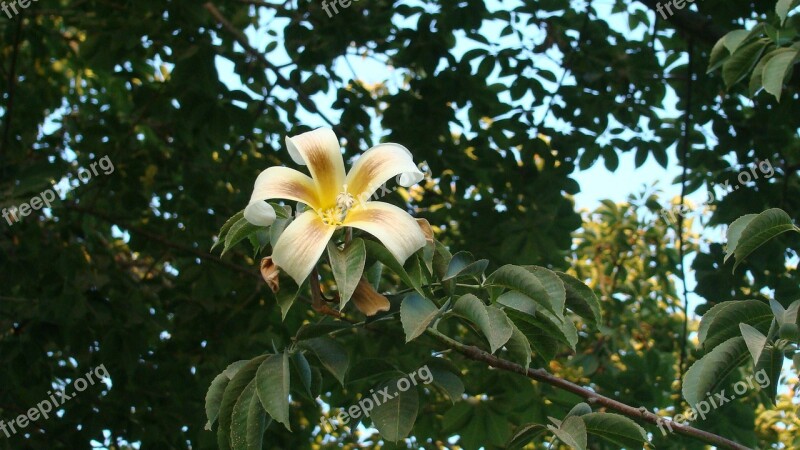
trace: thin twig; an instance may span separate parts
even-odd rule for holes
[[[115,225],[126,231],[136,234],[158,243],[166,247],[190,254],[204,260],[209,261],[227,268],[234,271],[262,280],[261,275],[253,270],[222,260],[218,256],[190,247],[175,243],[167,238],[135,226],[130,225],[120,221],[101,212],[79,206],[72,203],[64,203],[65,208],[93,216]]]
[[[6,178],[6,170],[9,163],[9,153],[8,146],[10,131],[10,126],[13,116],[14,98],[16,82],[16,67],[19,50],[24,11],[17,18],[13,48],[7,82],[8,90],[8,98],[7,107],[5,112],[3,138],[2,149],[5,161],[0,160],[2,167],[3,178]]]
[[[556,87],[549,99],[545,109],[545,113],[535,127],[537,131],[545,124],[545,121],[550,112],[555,99],[563,85],[568,73],[567,64],[576,53],[582,41],[584,33],[590,20],[590,14],[593,2],[589,1],[586,7],[586,14],[583,21],[576,40],[576,47],[571,47],[569,53],[563,59],[561,65],[564,69]]]
[[[263,7],[272,9],[288,14],[292,13],[293,11],[286,8],[284,6],[259,0],[238,0],[239,3],[246,4],[258,7]]]
[[[331,308],[326,304],[324,296],[322,295],[321,288],[319,281],[319,274],[316,265],[309,276],[310,287],[312,300],[312,308],[317,312],[321,314],[328,315],[341,320],[345,320],[352,323],[352,320],[348,319],[341,313]]]
[[[347,136],[343,129],[336,124],[318,109],[308,94],[304,92],[299,85],[281,74],[276,66],[266,59],[264,55],[251,46],[246,36],[229,21],[225,17],[216,7],[212,2],[206,2],[203,6],[215,19],[221,26],[231,34],[236,41],[244,48],[246,53],[256,59],[266,68],[272,71],[281,85],[287,86],[294,90],[298,95],[298,100],[303,107],[322,118],[340,136]]]
[[[493,355],[476,347],[461,343],[429,327],[427,333],[451,349],[455,350],[470,359],[486,363],[492,367],[523,375],[534,380],[542,382],[572,393],[585,399],[591,404],[596,404],[616,411],[628,417],[658,425],[667,422],[671,430],[679,434],[700,440],[719,447],[737,450],[749,450],[748,448],[721,436],[672,421],[666,421],[661,417],[643,408],[638,409],[607,397],[551,374],[542,369],[525,368],[520,365]]]

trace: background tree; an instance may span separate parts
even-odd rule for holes
[[[574,352],[562,343],[552,360],[533,362],[575,382],[590,382],[628,404],[650,408],[681,408],[677,376],[702,354],[684,331],[685,307],[672,280],[681,272],[680,255],[697,250],[692,267],[703,303],[699,314],[726,300],[774,298],[785,307],[800,297],[796,235],[786,234],[765,245],[733,273],[721,242],[700,242],[681,220],[669,232],[653,214],[655,205],[605,205],[583,221],[570,197],[581,190],[574,173],[602,162],[611,171],[628,152],[639,166],[652,157],[662,166],[681,165],[684,194],[734,181],[744,166],[768,159],[776,176],[758,179],[714,202],[706,227],[729,224],[741,216],[779,206],[796,219],[800,205],[797,83],[787,66],[778,103],[774,86],[750,97],[749,79],[767,53],[796,45],[794,36],[780,38],[754,21],[793,32],[797,16],[781,17],[773,2],[704,0],[663,20],[653,0],[575,3],[551,0],[509,5],[475,1],[355,2],[331,18],[313,2],[224,1],[202,4],[187,0],[130,2],[41,0],[0,21],[0,111],[0,189],[3,209],[22,204],[59,181],[71,187],[47,210],[3,225],[0,309],[0,417],[9,421],[46,397],[46,392],[103,364],[112,375],[111,387],[96,386],[69,401],[59,418],[40,420],[1,444],[5,448],[117,448],[136,443],[143,448],[216,448],[216,435],[204,430],[203,398],[211,380],[231,363],[289,343],[303,322],[320,320],[309,308],[294,307],[284,321],[249,248],[241,245],[222,258],[208,252],[217,229],[246,204],[253,180],[267,166],[288,164],[282,138],[321,125],[331,125],[345,141],[346,159],[383,140],[402,143],[431,169],[423,189],[397,190],[386,198],[428,220],[446,245],[501,264],[537,264],[589,279],[602,301],[605,322],[600,334],[583,329]],[[564,416],[579,399],[549,386],[458,359],[467,399],[452,405],[444,393],[432,393],[406,446],[501,446],[517,424]],[[433,339],[404,345],[402,329],[396,323],[380,338],[360,331],[336,335],[350,358],[350,386],[343,390],[331,376],[320,377],[323,402],[343,408],[369,388],[377,357],[410,372],[429,357]],[[757,421],[749,398],[697,425],[751,446],[793,446],[790,421],[796,405],[784,395],[778,408],[764,406]],[[268,430],[269,448],[305,448],[313,443],[359,445],[352,434],[321,435],[315,428],[322,406],[297,394],[291,433],[273,423]],[[713,46],[731,30],[757,30],[743,47],[724,46],[736,63],[705,74],[710,62],[722,62],[727,53]],[[73,175],[107,155],[115,171],[83,183]],[[697,445],[670,435],[655,444],[685,449]],[[480,342],[474,333],[462,335],[469,343]],[[233,80],[219,69],[233,67]]]

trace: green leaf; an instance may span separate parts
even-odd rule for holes
[[[730,53],[725,44],[725,36],[716,42],[712,49],[709,60],[709,65],[707,69],[706,73],[709,74],[720,68],[725,61],[725,58],[730,55]]]
[[[800,231],[793,223],[789,215],[781,209],[774,208],[763,212],[749,222],[742,232],[734,251],[734,256],[736,260],[733,271],[749,255],[768,241],[781,234],[790,231]]]
[[[557,315],[562,318],[566,300],[566,292],[564,283],[556,273],[543,267],[535,266],[522,266],[527,270],[537,277],[547,292],[550,301]]]
[[[274,210],[276,215],[276,219],[292,219],[291,207],[287,205],[281,205],[277,203],[273,202],[267,202]],[[298,210],[298,215],[300,213]]]
[[[475,262],[473,255],[468,252],[459,252],[452,256],[445,274],[441,281],[446,281],[452,279],[461,277],[472,276],[481,277],[488,265],[489,261],[484,259]]]
[[[507,291],[497,298],[497,303],[534,317],[536,313],[536,303],[528,296],[515,291]]]
[[[267,427],[272,421],[267,415],[257,395],[252,395],[250,403],[247,418],[247,431],[246,438],[247,450],[262,450],[264,433]]]
[[[365,270],[365,276],[374,289],[379,289],[380,282],[383,270],[383,266],[378,260],[371,266]]]
[[[729,225],[726,235],[727,244],[726,245],[726,254],[724,258],[724,262],[727,262],[730,257],[734,255],[735,250],[737,246],[742,233],[747,226],[758,214],[750,214],[740,217]]]
[[[224,248],[221,256],[223,256],[234,246],[246,238],[251,234],[256,232],[263,227],[251,224],[246,219],[242,218],[234,224],[231,227],[225,238]]]
[[[559,339],[552,334],[546,331],[542,328],[526,320],[522,320],[514,316],[514,311],[507,312],[515,325],[527,338],[533,350],[543,365],[548,364],[554,358],[559,346]],[[562,335],[559,331],[555,331]],[[561,338],[565,341],[567,339]]]
[[[465,390],[463,383],[458,375],[449,370],[436,367],[430,367],[429,370],[431,371],[433,378],[433,384],[441,388],[447,395],[450,400],[453,404],[461,400]]]
[[[487,339],[492,353],[505,344],[511,337],[513,330],[510,321],[504,312],[497,308],[485,305],[475,296],[471,294],[466,294],[458,299],[455,304],[453,310],[456,313],[476,324]]]
[[[448,434],[456,434],[459,430],[463,430],[469,423],[475,415],[475,409],[467,402],[458,402],[444,414],[442,421],[442,432]]]
[[[577,331],[571,320],[560,321],[552,314],[544,310],[537,311],[536,315],[532,316],[513,310],[508,310],[507,314],[528,338],[532,346],[541,352],[543,349],[538,346],[535,340],[537,332],[523,324],[526,324],[540,330],[541,334],[557,340],[568,346],[574,351],[577,343]],[[556,351],[548,346],[548,348],[544,349],[546,354]]]
[[[249,242],[253,248],[253,259],[257,259],[259,253],[270,244],[269,236],[270,230],[269,228],[259,228],[255,233],[251,233],[247,238]]]
[[[560,441],[574,449],[581,450],[586,450],[587,442],[587,429],[581,417],[573,417],[575,416],[565,419],[558,428],[548,424],[548,429],[556,435]]]
[[[257,441],[260,445],[263,437],[263,429],[261,429],[261,436],[257,435],[259,428],[259,423],[266,425],[266,413],[262,407],[256,394],[256,384],[255,380],[251,380],[237,400],[232,413],[231,430],[230,439],[232,450],[260,450],[261,446],[256,447],[251,445]],[[252,407],[254,400],[256,403],[256,408]],[[251,413],[255,413],[255,417],[251,418]]]
[[[795,323],[783,323],[778,328],[779,332],[778,333],[779,338],[791,342],[797,342],[800,338],[800,327]]]
[[[278,240],[284,231],[288,226],[291,222],[291,219],[277,218],[272,224],[269,229],[269,236],[270,244],[274,248],[277,244]]]
[[[289,356],[287,351],[280,354],[276,354],[269,357],[262,363],[258,369],[256,377],[256,390],[258,397],[267,413],[276,421],[283,424],[287,429],[291,431],[289,419],[289,403],[290,375]]]
[[[723,302],[713,306],[702,316],[698,331],[698,339],[701,345],[703,344],[707,337],[708,329],[715,319],[718,314],[725,309],[733,305],[733,300],[728,302]]]
[[[406,342],[409,342],[425,332],[430,323],[436,316],[439,310],[433,302],[415,292],[409,294],[403,299],[400,310],[401,321],[406,337]]]
[[[764,388],[769,396],[771,402],[774,406],[776,403],[777,390],[779,385],[779,380],[783,364],[784,356],[782,349],[774,345],[769,344],[765,346],[755,367],[755,372],[764,372],[768,376],[769,384]]]
[[[602,319],[599,300],[593,290],[588,286],[579,280],[565,273],[560,272],[556,272],[563,282],[566,292],[566,306],[571,310],[587,321],[591,325],[595,327],[600,323],[602,323]]]
[[[218,419],[218,426],[217,435],[218,447],[222,450],[228,450],[231,448],[230,443],[230,434],[233,410],[238,399],[241,394],[256,375],[258,369],[261,364],[267,357],[267,355],[262,355],[249,361],[238,369],[235,374],[226,387],[220,407]]]
[[[360,280],[364,270],[366,259],[366,249],[363,240],[359,238],[352,241],[348,244],[344,250],[339,250],[333,243],[329,243],[328,248],[329,257],[333,273],[337,286],[340,299],[340,310],[342,310],[350,299]]]
[[[724,46],[730,54],[733,54],[740,46],[750,35],[750,31],[742,29],[738,30],[734,30],[726,34],[721,40]]]
[[[784,83],[787,79],[791,70],[795,63],[798,55],[798,50],[791,48],[783,48],[774,50],[772,58],[764,65],[762,77],[765,91],[775,96],[779,102],[782,95]]]
[[[570,417],[575,416],[579,416],[577,417],[583,416],[592,412],[591,407],[586,403],[582,402],[575,405],[567,414],[564,418],[565,420]]]
[[[397,274],[406,285],[415,289],[420,295],[424,295],[419,284],[412,279],[403,267],[387,249],[377,242],[366,240],[364,242],[367,254],[373,257]]]
[[[505,265],[500,268],[490,275],[484,284],[515,290],[529,297],[541,306],[554,314],[559,315],[553,303],[550,299],[547,291],[538,277],[523,267],[511,265]]]
[[[717,305],[706,313],[701,322],[701,331],[699,335],[700,341],[707,352],[728,339],[741,335],[739,325],[743,323],[750,325],[765,333],[773,319],[772,312],[765,302],[754,300],[734,300]]]
[[[347,380],[348,384],[360,382],[367,382],[371,383],[378,381],[384,380],[388,377],[397,375],[404,372],[396,366],[385,359],[377,358],[359,358],[347,372]]]
[[[731,87],[746,77],[752,70],[771,41],[767,38],[762,38],[753,42],[743,45],[734,52],[725,62],[722,67],[722,73],[723,79],[727,87]]]
[[[282,287],[275,295],[276,301],[281,311],[282,320],[284,320],[300,293],[307,286],[308,282],[304,281],[303,285],[294,289],[295,284],[293,280],[288,280],[284,283]]]
[[[420,253],[416,253],[410,257],[406,265],[409,266],[407,272],[416,285],[421,286],[426,286],[430,283],[432,278],[425,265],[424,261],[422,261]],[[427,295],[432,296],[429,290],[425,290]]]
[[[450,262],[453,257],[449,251],[444,245],[437,241],[435,243],[435,252],[433,258],[433,265],[434,273],[441,281],[445,277],[449,268]]]
[[[784,316],[787,311],[783,307],[778,301],[774,299],[769,299],[769,306],[773,315],[779,324],[784,324]]]
[[[781,318],[781,323],[791,323],[796,324],[800,310],[800,300],[795,300],[786,308],[784,313]]]
[[[548,432],[547,427],[541,424],[530,423],[520,426],[515,433],[507,443],[505,448],[513,450],[522,448],[536,438]]]
[[[799,4],[800,4],[800,0],[778,0],[775,10],[776,10],[776,13],[780,19],[782,25],[784,24],[789,13],[793,9]]]
[[[753,70],[749,84],[749,93],[751,97],[755,96],[759,90],[763,88],[763,72],[766,65],[775,55],[775,51],[769,51],[774,45],[770,45],[764,55],[759,61]]]
[[[519,329],[513,322],[510,322],[512,327],[512,334],[506,346],[510,354],[509,359],[522,365],[526,370],[529,368],[531,360],[531,347],[527,337]]]
[[[248,384],[235,403],[232,413],[230,436],[230,442],[232,450],[246,450],[246,425],[250,402],[255,392],[255,380],[251,380]]]
[[[295,369],[295,372],[307,394],[313,399],[313,396],[311,391],[312,381],[312,372],[309,364],[302,352],[297,352],[291,355],[292,364]]]
[[[352,324],[340,320],[330,321],[327,320],[316,323],[304,324],[297,332],[295,338],[298,341],[307,340],[326,335],[332,332],[348,328],[353,328]]]
[[[724,342],[698,360],[689,368],[684,376],[682,394],[692,408],[706,397],[708,393],[714,393],[716,389],[732,371],[743,364],[749,354],[743,337],[735,337]]]
[[[303,347],[308,349],[313,352],[323,366],[343,385],[349,366],[349,357],[347,351],[341,344],[334,340],[326,337],[312,339],[303,341],[298,343]]]
[[[382,436],[389,441],[395,442],[408,436],[415,422],[418,412],[419,404],[418,393],[416,389],[412,388],[404,392],[395,392],[396,395],[391,399],[375,407],[371,413],[374,424]],[[393,379],[381,386],[392,386],[396,388],[398,379]]]
[[[225,238],[229,231],[232,226],[237,222],[244,218],[244,210],[241,210],[228,219],[223,225],[218,233],[217,240],[212,246],[211,251],[220,245],[225,242]]]
[[[240,360],[233,363],[229,364],[223,372],[229,379],[232,379],[240,369],[246,365],[250,360]]]
[[[588,433],[599,437],[622,448],[632,449],[637,448],[643,448],[644,443],[648,442],[646,431],[634,421],[622,415],[611,413],[594,412],[581,416],[585,424]]]
[[[211,427],[218,417],[220,407],[225,389],[231,379],[223,372],[215,377],[212,381],[205,397],[205,409],[208,422],[205,428],[207,430],[211,430]]]
[[[572,321],[568,319],[562,321],[557,317],[556,317],[546,310],[537,311],[537,318],[545,320],[539,320],[539,325],[546,323],[552,327],[556,327],[561,335],[565,339],[565,343],[574,351],[578,342],[577,329]]]
[[[749,351],[753,359],[754,364],[758,363],[760,356],[766,345],[767,339],[760,331],[745,323],[740,323],[740,330]]]

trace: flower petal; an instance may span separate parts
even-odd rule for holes
[[[275,263],[273,262],[272,257],[265,257],[261,259],[260,269],[261,275],[272,291],[273,293],[277,293],[279,290],[279,270]]]
[[[388,143],[375,146],[363,153],[354,164],[347,176],[346,181],[348,192],[356,198],[365,201],[385,182],[398,174],[398,184],[408,187],[423,179],[424,175],[413,162],[413,158],[408,149],[401,145],[392,143]]]
[[[292,200],[304,203],[313,208],[318,207],[319,202],[315,184],[311,178],[293,169],[282,167],[271,167],[261,172],[256,180],[250,201],[244,212],[245,219],[256,225],[268,226],[276,219],[275,210],[263,200],[278,198]]]
[[[287,273],[300,285],[306,279],[321,256],[336,227],[325,224],[315,211],[306,211],[291,223],[280,236],[275,246],[272,256],[273,262]]]
[[[244,218],[253,225],[262,226],[270,226],[276,220],[276,213],[273,207],[269,204],[263,201],[257,201],[250,204],[244,209]]]
[[[318,196],[321,202],[321,207],[329,207],[335,204],[337,194],[342,190],[345,178],[345,172],[343,159],[340,148],[339,142],[334,132],[328,128],[321,128],[292,137],[287,137],[285,142],[294,161],[308,166],[312,177],[316,184]]]
[[[415,220],[405,211],[393,205],[382,202],[367,202],[348,213],[343,225],[361,229],[371,234],[383,243],[386,247],[401,264],[412,254],[424,246],[426,242],[424,234]]]
[[[383,295],[377,292],[365,278],[361,277],[353,294],[351,299],[357,309],[367,316],[373,316],[379,312],[384,311],[389,311],[391,306],[389,300]]]

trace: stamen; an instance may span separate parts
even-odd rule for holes
[[[347,185],[344,185],[344,191],[337,194],[335,208],[330,208],[321,212],[320,215],[323,221],[324,222],[329,225],[341,226],[346,218],[348,212],[356,205],[357,201],[352,195],[347,192]]]

